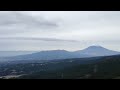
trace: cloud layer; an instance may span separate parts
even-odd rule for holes
[[[120,33],[120,12],[118,11],[1,11],[0,14],[0,49],[3,50],[43,50],[58,49],[75,50],[82,49],[88,46],[93,45],[99,45],[115,50],[120,51],[119,47],[120,45],[120,37],[119,39]]]
[[[61,42],[59,41],[64,42],[80,42],[76,40],[67,40],[63,39],[49,38],[36,38],[32,37],[34,38],[30,37],[0,37],[0,40],[30,40],[43,41],[52,41]]]

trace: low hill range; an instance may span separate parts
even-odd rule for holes
[[[85,58],[89,57],[104,56],[119,55],[120,53],[120,52],[107,49],[103,47],[99,46],[91,46],[87,48],[85,48],[85,49],[72,52],[71,52],[64,50],[54,50],[46,51],[36,52],[28,54],[22,55],[12,56],[8,57],[0,58],[0,62],[1,60],[4,61],[9,61],[13,60],[11,61],[18,60],[54,60],[63,59],[78,58]]]

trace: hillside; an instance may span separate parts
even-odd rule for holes
[[[62,61],[49,63],[42,68],[44,68],[43,71],[39,71],[33,72],[30,74],[19,77],[21,79],[111,79],[118,78],[120,75],[120,69],[119,71],[120,65],[120,56],[118,55],[114,56],[111,56],[95,58],[81,59],[64,60]],[[35,68],[31,68],[30,70],[36,70]]]

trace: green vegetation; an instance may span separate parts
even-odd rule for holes
[[[5,75],[10,74],[18,74],[16,75],[27,74],[16,78],[17,79],[119,79],[120,77],[120,56],[118,55],[115,56],[99,57],[98,57],[78,59],[69,59],[63,60],[53,61],[42,63],[30,63],[22,64],[8,65],[1,68],[0,73],[1,71],[0,75],[2,75],[4,71]],[[5,70],[6,68],[6,72]],[[12,73],[11,71],[12,69]]]
[[[72,66],[67,67],[63,69],[58,70],[50,72],[39,72],[24,76],[23,76],[19,78],[34,79],[113,79],[120,76],[120,57],[118,56],[110,56],[108,57],[103,57],[101,58],[102,60],[98,62],[95,61],[91,63],[83,64],[76,64]]]

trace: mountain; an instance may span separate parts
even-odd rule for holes
[[[109,50],[103,47],[99,46],[91,46],[87,48],[86,49],[73,52],[71,52],[64,50],[58,50],[44,51],[39,52],[25,55],[13,56],[14,57],[1,58],[0,60],[4,61],[8,60],[7,61],[26,60],[30,61],[31,60],[44,60],[42,61],[49,60],[56,60],[63,59],[78,58],[83,58],[90,57],[103,56],[107,56],[120,54],[120,52]]]
[[[15,56],[22,55],[35,53],[37,51],[0,51],[0,57],[6,57]]]
[[[73,53],[79,54],[83,54],[93,56],[107,56],[120,54],[120,52],[110,50],[100,46],[91,46],[87,48],[82,50],[76,51]]]
[[[4,58],[4,59],[9,60],[53,60],[64,59],[75,58],[86,57],[90,57],[88,55],[78,54],[73,53],[65,50],[53,50],[49,51],[43,51],[35,53],[25,55],[21,55],[17,56]]]

